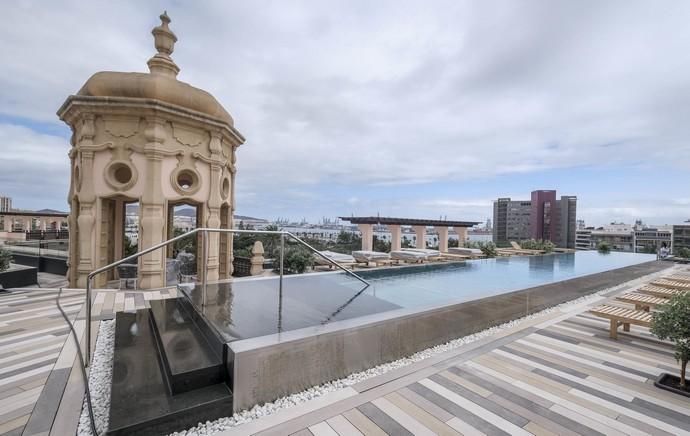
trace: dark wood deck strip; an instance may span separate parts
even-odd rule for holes
[[[441,408],[482,432],[488,436],[499,435],[507,435],[507,433],[497,427],[449,400],[417,382],[407,387],[412,391]]]
[[[380,409],[371,403],[366,403],[357,407],[358,410],[366,416],[380,428],[389,435],[412,436],[414,435],[403,426]]]

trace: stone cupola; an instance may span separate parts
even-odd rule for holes
[[[161,23],[152,30],[156,52],[148,61],[149,73],[107,71],[94,73],[76,94],[68,97],[56,114],[72,129],[70,158],[71,181],[68,199],[70,206],[70,286],[84,288],[88,272],[124,257],[125,207],[131,203],[139,203],[138,250],[144,249],[167,239],[173,235],[173,207],[183,204],[197,207],[196,227],[232,228],[237,149],[245,139],[235,128],[233,118],[212,95],[176,79],[180,69],[171,57],[177,38],[170,28],[170,18],[164,12],[160,17]],[[232,271],[232,238],[215,234],[209,234],[208,279],[229,277]],[[138,271],[140,288],[153,288],[165,285],[166,257],[173,256],[171,251],[159,250],[140,258]],[[101,286],[108,280],[117,279],[115,272],[100,277],[96,284]]]

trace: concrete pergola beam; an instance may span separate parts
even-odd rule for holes
[[[397,251],[401,250],[402,230],[400,225],[387,225],[388,229],[391,234],[391,251]]]
[[[465,227],[454,227],[454,229],[458,235],[459,241],[459,246],[463,246],[464,242],[468,241],[467,240],[467,228]]]
[[[440,252],[444,253],[448,251],[448,240],[449,228],[447,227],[436,227],[437,233],[438,233],[439,243],[438,248]]]
[[[365,251],[373,251],[373,224],[358,224],[358,227],[361,233],[362,247],[361,249]]]
[[[423,249],[427,248],[426,247],[426,226],[413,226],[416,236],[416,248]]]

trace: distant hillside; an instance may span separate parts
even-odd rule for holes
[[[60,211],[52,209],[40,209],[42,210],[34,211],[34,212],[38,214],[68,214],[68,212]]]
[[[191,207],[183,207],[175,211],[175,216],[190,217],[195,217],[196,213],[195,209]],[[269,221],[258,218],[247,216],[235,215],[233,220],[252,221]],[[139,206],[136,204],[128,204],[127,207],[127,214],[138,214],[139,210]]]

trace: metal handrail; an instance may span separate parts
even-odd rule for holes
[[[313,247],[290,232],[284,231],[229,229],[205,228],[197,228],[188,232],[157,244],[119,260],[90,272],[87,277],[86,288],[86,312],[87,326],[91,326],[91,297],[92,281],[95,276],[121,265],[137,259],[142,256],[167,246],[172,243],[191,236],[202,231],[202,242],[205,262],[208,262],[208,232],[216,233],[245,234],[272,234],[281,236],[279,274],[279,290],[282,295],[282,290],[284,270],[284,264],[285,236],[290,237],[330,263],[363,283],[368,287],[370,283],[360,276],[344,267],[334,260],[324,255]],[[89,366],[91,351],[91,328],[87,327],[86,334],[85,366]],[[205,266],[202,270],[202,306],[206,305],[207,269]]]

